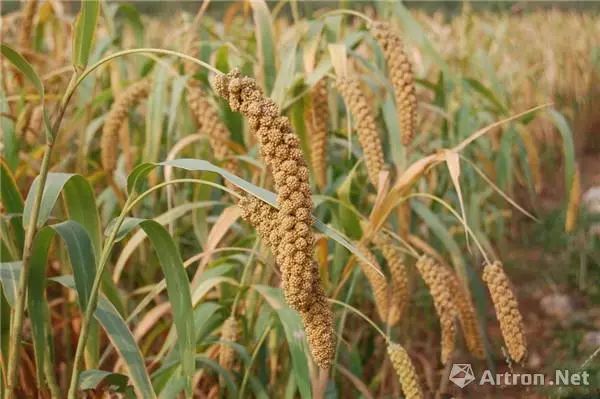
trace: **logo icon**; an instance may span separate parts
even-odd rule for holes
[[[475,380],[475,378],[471,364],[453,364],[449,377],[449,380],[459,387],[463,388]]]

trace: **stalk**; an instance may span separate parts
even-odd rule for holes
[[[27,285],[29,273],[29,266],[33,241],[37,230],[37,220],[39,215],[44,189],[49,171],[50,161],[55,140],[54,139],[62,121],[67,106],[76,86],[74,84],[77,76],[75,72],[71,78],[69,85],[60,103],[58,114],[48,138],[40,170],[38,189],[35,196],[30,219],[28,224],[24,243],[21,273],[19,277],[18,287],[16,301],[11,324],[11,332],[9,338],[9,348],[6,399],[13,399],[17,381],[17,371],[19,362],[20,346],[19,344],[21,340],[24,315],[25,304],[27,297]]]
[[[97,305],[102,275],[115,242],[117,234],[128,212],[130,205],[134,198],[134,192],[128,198],[126,203],[117,219],[113,229],[104,246],[90,293],[90,298],[85,310],[80,333],[78,339],[69,388],[68,395],[68,399],[76,399],[77,385],[80,372],[80,365],[82,361],[85,347],[86,345],[92,318]]]
[[[26,299],[26,289],[29,273],[29,266],[33,241],[36,231],[36,226],[40,208],[43,190],[46,181],[53,144],[49,143],[46,148],[41,166],[40,176],[40,180],[35,198],[30,220],[28,225],[24,244],[22,264],[22,269],[19,277],[18,288],[11,326],[11,332],[9,338],[9,344],[8,367],[6,399],[10,399],[14,398],[14,390],[16,387],[16,382],[20,351],[20,343],[22,336],[22,328],[24,316],[24,310]]]

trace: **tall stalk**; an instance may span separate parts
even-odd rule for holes
[[[80,371],[80,365],[83,359],[84,350],[87,342],[89,329],[93,315],[97,305],[102,274],[107,263],[111,252],[114,245],[117,234],[124,220],[135,197],[133,192],[127,199],[126,203],[117,219],[111,232],[103,248],[94,279],[90,294],[90,297],[86,307],[78,340],[68,392],[68,399],[76,399],[77,388]]]
[[[59,105],[58,113],[50,132],[47,136],[47,142],[40,170],[38,188],[34,198],[34,201],[26,233],[23,250],[22,266],[19,278],[15,306],[12,313],[12,320],[9,338],[9,347],[6,399],[10,399],[14,398],[19,360],[20,350],[20,343],[22,336],[22,330],[25,304],[27,299],[27,285],[29,274],[29,265],[32,253],[31,252],[34,238],[37,231],[37,220],[39,215],[44,189],[49,171],[50,161],[55,140],[56,133],[60,127],[63,118],[69,101],[74,91],[77,74],[73,73],[68,87]]]

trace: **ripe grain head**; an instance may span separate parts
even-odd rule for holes
[[[484,266],[483,279],[488,287],[500,325],[501,331],[510,356],[514,360],[518,362],[523,360],[527,352],[527,348],[522,317],[518,307],[518,303],[511,287],[511,283],[506,275],[500,262],[496,262]]]
[[[418,376],[411,360],[407,352],[401,345],[394,343],[390,343],[387,348],[388,354],[392,363],[393,367],[397,374],[401,384],[404,395],[407,399],[422,399],[424,396],[419,381]]]
[[[384,163],[384,157],[380,139],[377,129],[374,114],[361,87],[360,82],[357,78],[351,77],[344,77],[337,80],[336,85],[338,89],[345,101],[356,124],[357,133],[359,141],[363,149],[369,179],[376,188],[378,184],[379,174],[383,167]]]
[[[381,46],[388,65],[388,71],[394,90],[399,121],[402,137],[403,144],[408,145],[414,136],[416,126],[417,102],[412,66],[404,50],[404,45],[399,35],[388,23],[382,22],[375,22],[371,29],[373,35]]]
[[[451,291],[445,278],[446,274],[440,265],[427,256],[423,255],[416,263],[416,267],[421,275],[431,294],[438,317],[440,321],[441,335],[441,361],[445,364],[449,359],[455,347],[455,322],[456,310],[452,298]]]

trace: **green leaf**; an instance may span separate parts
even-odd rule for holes
[[[17,261],[15,262],[4,262],[0,263],[0,283],[1,283],[7,300],[10,306],[14,308],[15,301],[17,296],[18,288],[17,290],[19,277],[22,265],[22,261]]]
[[[28,287],[28,311],[31,324],[32,335],[36,368],[36,376],[39,386],[44,380],[44,362],[52,360],[50,332],[48,331],[49,321],[49,308],[46,297],[46,270],[49,247],[55,234],[54,230],[47,228],[40,230],[36,235],[32,247],[32,254],[30,262],[30,267]]]
[[[117,9],[115,15],[116,18],[120,18],[122,14],[122,16],[127,20],[133,31],[136,39],[137,47],[143,47],[144,41],[144,27],[139,13],[135,6],[125,3],[127,4],[120,4]]]
[[[44,88],[42,83],[39,77],[31,65],[27,61],[23,56],[13,49],[5,44],[1,44],[0,48],[2,55],[12,63],[19,71],[23,73],[28,80],[34,85],[39,94],[43,99],[44,93]]]
[[[184,376],[186,377],[188,390],[191,390],[191,381],[194,371],[195,342],[194,335],[193,310],[189,282],[180,254],[172,238],[164,227],[154,220],[134,219],[128,222],[129,227],[137,225],[147,234],[155,250],[165,277],[168,296],[173,312],[174,322],[178,337],[178,343]]]
[[[94,315],[106,332],[109,339],[123,360],[128,369],[128,374],[137,392],[138,397],[151,399],[156,398],[148,373],[145,367],[145,363],[140,351],[132,334],[125,322],[111,303],[105,297],[100,296]],[[50,279],[52,281],[57,282],[65,287],[73,289],[75,285],[72,276],[61,276]]]
[[[143,183],[143,179],[157,166],[152,163],[141,163],[134,168],[129,175],[127,179],[127,190],[129,195],[139,191]]]
[[[174,360],[166,363],[152,375],[153,381],[158,381],[158,385],[157,389],[160,393],[159,398],[169,399],[175,397],[182,390],[185,381],[173,375],[177,368],[177,364]],[[196,366],[199,370],[205,366],[215,371],[218,375],[223,377],[227,387],[227,397],[231,399],[236,399],[238,391],[231,372],[226,370],[213,360],[201,355],[196,355],[195,360]]]
[[[276,50],[274,40],[275,36],[273,28],[271,15],[265,0],[256,0],[250,2],[253,12],[255,27],[255,35],[257,43],[259,59],[262,67],[262,74],[263,84],[266,93],[271,93],[273,89],[275,77],[277,76],[275,57]]]
[[[94,279],[96,274],[96,269],[95,258],[90,238],[85,229],[79,223],[69,220],[58,224],[48,226],[56,231],[66,243],[75,279],[75,286],[77,290],[79,303],[82,310],[86,309],[88,304]]]
[[[398,119],[398,113],[394,101],[390,92],[388,92],[382,105],[382,113],[388,136],[388,142],[390,146],[390,153],[396,167],[397,171],[402,171],[406,168],[407,160],[406,148],[401,142],[401,131]]]
[[[23,211],[23,200],[20,193],[13,176],[7,164],[0,158],[0,201],[3,205],[7,214],[21,214]],[[24,230],[18,218],[12,218],[11,220],[12,230],[16,244],[20,250],[23,247],[24,239]]]
[[[496,108],[496,111],[503,115],[507,115],[508,111],[504,104],[497,98],[493,91],[485,86],[478,80],[470,78],[463,78],[464,82],[468,84],[469,86],[482,95]]]
[[[280,107],[283,105],[286,94],[294,82],[293,79],[296,63],[296,54],[299,36],[295,35],[289,43],[286,43],[280,51],[282,63],[278,69],[272,92],[270,96],[276,104]]]
[[[98,255],[101,245],[101,234],[99,218],[93,190],[88,181],[82,175],[63,173],[49,173],[47,179],[43,194],[37,224],[37,228],[41,227],[47,222],[61,192],[63,193],[66,203],[67,211],[70,217],[82,225],[90,236],[94,249],[94,253]],[[35,196],[37,192],[39,184],[39,177],[36,177],[30,189],[26,199],[23,214],[23,227],[28,225]]]
[[[565,175],[565,182],[566,198],[568,198],[573,182],[575,170],[575,151],[573,139],[573,134],[567,121],[561,113],[553,109],[548,110],[551,120],[557,128],[561,136],[563,143],[563,151]]]
[[[99,12],[99,0],[82,0],[80,12],[75,23],[73,46],[73,62],[75,67],[82,69],[87,66],[93,43]]]
[[[0,93],[0,129],[2,132],[2,138],[4,146],[2,151],[3,161],[7,163],[10,169],[15,170],[20,161],[19,158],[19,141],[15,129],[15,122],[10,116],[11,114],[5,91],[3,89]]]
[[[128,377],[125,375],[108,371],[95,369],[91,369],[81,372],[78,383],[79,390],[84,390],[101,389],[104,387],[112,387],[113,391],[122,393],[126,391],[128,387]]]
[[[300,317],[297,312],[288,307],[285,303],[280,289],[263,285],[253,285],[252,287],[263,296],[268,304],[275,310],[284,329],[292,361],[292,370],[302,398],[311,398],[311,386],[307,358],[310,354],[307,353],[307,345],[305,340],[304,331]]]
[[[90,237],[95,256],[99,258],[102,247],[102,238],[99,215],[93,188],[85,178],[79,175],[73,175],[64,186],[62,192],[65,202],[65,206],[69,219],[74,220],[84,227]]]
[[[161,63],[155,70],[152,86],[147,103],[148,112],[146,114],[146,120],[145,141],[143,159],[146,162],[155,162],[159,159],[161,139],[163,134],[163,123],[166,107],[166,89],[168,73],[167,72],[167,66]]]
[[[61,173],[49,173],[47,179],[42,197],[38,218],[37,225],[38,228],[42,227],[48,219],[55,205],[59,195],[63,188],[70,178],[74,176],[73,174]],[[38,190],[39,182],[39,176],[34,179],[27,196],[25,203],[23,215],[23,227],[26,228],[28,226],[31,215],[33,204]]]

